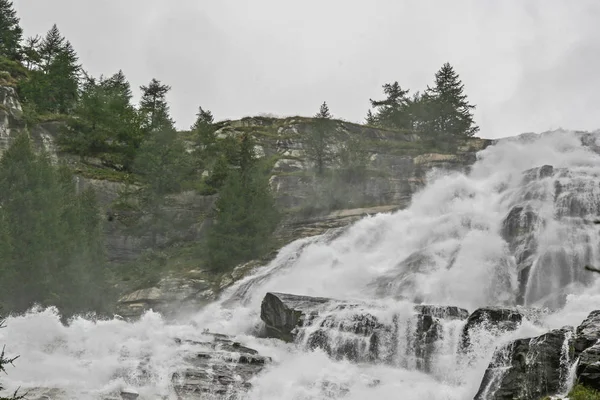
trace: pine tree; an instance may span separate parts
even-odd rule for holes
[[[65,46],[65,39],[60,32],[56,24],[54,24],[41,42],[39,48],[39,52],[42,62],[43,68],[47,69],[63,50]]]
[[[210,174],[206,180],[206,183],[211,190],[215,191],[221,188],[226,180],[229,173],[230,167],[227,158],[224,154],[218,155],[213,165]]]
[[[376,109],[376,115],[371,114],[367,116],[372,122],[382,127],[393,129],[409,129],[411,126],[411,121],[407,110],[409,102],[408,94],[410,90],[404,90],[397,81],[390,84],[383,85],[384,94],[388,97],[384,100],[377,101],[370,99],[371,106]]]
[[[240,148],[239,165],[241,173],[244,177],[252,170],[255,165],[256,161],[256,157],[254,148],[255,144],[252,138],[248,133],[244,133],[241,137],[240,144]]]
[[[141,86],[142,96],[139,109],[145,119],[144,127],[147,132],[155,132],[167,129],[174,129],[174,124],[169,114],[169,107],[166,98],[166,94],[171,90],[170,86],[161,84],[161,82],[153,78],[148,86]]]
[[[202,169],[209,167],[215,163],[218,150],[216,134],[215,135],[216,129],[214,125],[214,118],[212,114],[209,110],[205,110],[200,106],[194,123],[190,128],[194,135],[196,144],[195,156],[198,169]]]
[[[112,116],[107,113],[107,95],[102,85],[98,83],[96,79],[86,76],[85,80],[82,86],[79,100],[73,114],[68,120],[66,128],[58,138],[58,142],[62,149],[82,156],[83,157],[100,155],[108,150],[108,142],[112,137],[112,132],[109,125]]]
[[[58,141],[64,151],[72,152],[83,156],[97,156],[106,164],[118,169],[130,170],[134,156],[143,139],[138,114],[130,102],[131,96],[131,88],[121,71],[107,79],[103,78],[96,79],[86,75],[76,107],[67,122],[67,126],[59,136]]]
[[[239,152],[240,168],[231,170],[228,174],[216,203],[216,222],[208,235],[207,244],[211,269],[226,270],[233,267],[239,263],[259,257],[269,249],[270,238],[279,220],[279,215],[269,185],[269,174],[264,171],[254,153],[254,144],[252,138],[248,135],[244,135],[240,143]]]
[[[196,120],[190,129],[193,131],[203,130],[205,127],[211,127],[214,123],[214,118],[210,110],[205,110],[200,106],[197,114],[196,115]]]
[[[331,112],[330,114],[329,108],[326,102],[323,102],[323,103],[320,108],[319,112],[315,115],[315,118],[320,119],[331,119],[332,117]]]
[[[108,126],[112,134],[110,149],[113,157],[111,164],[115,167],[121,168],[130,171],[132,167],[136,152],[145,138],[144,132],[142,128],[142,119],[140,115],[131,103],[132,93],[130,85],[123,72],[121,70],[116,73],[107,79],[102,81],[101,85],[106,95],[106,110]]]
[[[12,1],[8,0],[0,0],[0,56],[5,57],[12,60],[16,60],[20,59],[21,51],[22,29],[19,24],[19,20],[13,7]]]
[[[28,64],[32,70],[29,79],[20,85],[20,93],[24,100],[34,104],[38,112],[45,113],[58,113],[67,114],[73,110],[77,99],[80,77],[80,67],[77,54],[70,43],[60,33],[56,25],[53,26],[41,42],[35,44],[35,37],[26,50]]]
[[[132,92],[131,87],[125,75],[122,70],[120,70],[109,78],[103,81],[103,85],[115,98],[120,99],[124,103],[129,104],[132,98]]]
[[[365,119],[365,123],[368,125],[374,126],[377,125],[377,121],[371,110],[370,109],[367,111],[367,115]]]
[[[31,71],[40,68],[41,64],[41,57],[40,50],[41,42],[42,38],[38,35],[34,37],[28,37],[25,41],[25,43],[22,47],[22,57],[25,67]]]
[[[416,132],[426,134],[431,134],[433,131],[430,120],[432,119],[431,114],[434,107],[431,106],[431,101],[428,96],[423,95],[419,92],[415,92],[411,98],[407,100],[406,110],[407,118],[409,119],[410,129]]]
[[[173,130],[167,129],[156,133],[143,142],[138,152],[134,165],[134,171],[143,176],[149,190],[158,196],[162,196],[180,191],[185,181],[190,179],[192,173],[190,156],[186,149],[185,145],[179,137],[178,133]]]
[[[140,222],[136,228],[138,231],[151,233],[153,246],[158,245],[158,237],[173,228],[172,221],[165,211],[165,205],[168,200],[166,196],[181,191],[185,185],[193,179],[194,169],[190,154],[186,150],[185,145],[174,129],[165,129],[154,133],[145,140],[141,145],[133,165],[133,170],[141,176],[144,182],[144,186],[138,193],[138,199],[146,215]]]
[[[365,147],[365,146],[360,137],[351,135],[342,142],[336,155],[336,160],[338,167],[338,173],[339,175],[345,183],[358,183],[363,181],[366,175],[369,154]]]
[[[331,120],[332,116],[325,101],[321,106],[319,111],[315,116],[315,121],[312,127],[307,130],[303,138],[303,144],[306,155],[315,165],[318,175],[322,176],[325,170],[325,165],[333,159],[333,152],[331,148],[333,141],[335,123]]]
[[[107,282],[104,276],[104,263],[101,224],[98,208],[88,195],[81,196],[77,194],[72,175],[68,169],[54,166],[47,155],[34,153],[28,136],[23,134],[16,137],[0,161],[0,207],[2,211],[2,220],[0,224],[0,234],[6,242],[0,250],[4,253],[0,270],[0,300],[10,311],[23,312],[36,303],[46,306],[55,305],[67,316],[76,312],[99,311],[102,297],[106,294]]]
[[[80,72],[80,66],[78,63],[78,57],[70,42],[66,41],[62,49],[54,58],[54,59],[47,69],[47,73],[51,81],[52,95],[51,100],[54,105],[50,110],[57,113],[66,114],[71,112],[77,100]]]
[[[449,63],[445,63],[442,67],[435,75],[435,86],[426,90],[425,97],[428,104],[430,122],[435,130],[439,133],[444,134],[449,134],[455,136],[472,136],[480,129],[475,125],[472,110],[476,107],[467,101],[467,97],[464,93],[464,85],[457,74]]]

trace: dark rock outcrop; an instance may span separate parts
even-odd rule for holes
[[[465,320],[469,314],[466,310],[456,307],[417,305],[413,317],[408,319],[395,315],[391,319],[378,317],[379,311],[384,311],[376,305],[278,293],[267,293],[261,305],[261,318],[265,323],[267,336],[287,341],[296,341],[311,350],[320,348],[336,359],[347,359],[357,362],[405,363],[407,359],[414,360],[414,364],[406,366],[425,371],[431,370],[431,359],[437,343],[443,338],[443,320]],[[397,346],[400,336],[407,344],[402,350]]]
[[[468,349],[471,344],[471,338],[474,329],[481,328],[497,336],[508,331],[516,330],[524,318],[521,312],[515,309],[496,307],[486,307],[475,310],[468,318],[462,333],[462,345],[463,349]]]
[[[573,353],[569,341],[573,332],[573,328],[565,327],[548,333],[535,338],[519,339],[496,350],[492,360],[485,373],[475,400],[537,400],[546,396],[555,395],[564,390],[569,371],[570,362],[573,358]]]
[[[416,305],[414,308],[417,313],[430,316],[434,318],[446,319],[451,320],[463,320],[469,318],[469,312],[465,309],[454,306],[425,305]]]
[[[600,390],[600,344],[595,344],[584,350],[580,355],[576,371],[576,375],[579,382],[585,386],[590,387],[596,390]]]
[[[333,303],[333,299],[314,297],[302,296],[280,293],[267,293],[261,304],[261,319],[265,323],[267,336],[277,338],[288,342],[294,341],[296,328],[302,325],[303,321],[309,316],[318,314],[318,310],[325,304]]]
[[[168,317],[178,312],[197,309],[215,299],[215,294],[212,287],[212,283],[206,279],[204,275],[200,273],[195,277],[191,270],[186,276],[181,278],[169,277],[163,279],[154,287],[138,290],[121,297],[118,301],[116,307],[117,314],[125,318],[135,318],[140,316],[145,312],[151,309]]]
[[[577,357],[587,349],[592,346],[595,345],[600,338],[600,310],[597,310],[590,313],[588,317],[577,327],[575,340],[574,341],[574,346],[575,356]]]
[[[259,355],[256,350],[246,347],[224,335],[216,334],[206,334],[213,337],[212,341],[203,342],[176,340],[177,343],[198,346],[202,349],[184,358],[186,366],[172,375],[173,387],[179,398],[202,398],[207,395],[224,395],[238,393],[251,388],[250,379],[259,373],[272,360],[268,357]]]
[[[576,375],[579,382],[584,385],[600,391],[600,344],[598,341],[600,338],[600,309],[590,313],[586,319],[577,327],[573,345],[575,357],[579,357],[579,360],[576,371]]]

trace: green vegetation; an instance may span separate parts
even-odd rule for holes
[[[134,162],[134,170],[141,178],[144,185],[135,191],[135,197],[144,215],[135,227],[139,234],[150,234],[152,238],[151,245],[155,248],[159,242],[159,236],[164,236],[169,230],[177,228],[167,212],[168,195],[180,192],[184,188],[186,183],[193,179],[193,165],[191,157],[186,151],[182,141],[178,139],[177,134],[173,129],[166,129],[152,134],[150,138],[142,143]]]
[[[108,79],[101,78],[98,80],[88,77],[84,81],[79,94],[79,98],[72,113],[67,118],[67,123],[63,132],[59,137],[58,143],[64,151],[80,155],[82,158],[89,157],[97,157],[106,165],[118,170],[130,170],[136,152],[144,137],[139,121],[140,117],[130,102],[132,95],[130,87],[123,73],[119,71]]]
[[[0,0],[0,56],[10,59],[19,59],[21,52],[22,30],[19,24],[19,20],[13,7],[12,1],[8,0]]]
[[[5,309],[17,312],[25,311],[35,304],[57,305],[66,316],[78,312],[105,310],[108,301],[107,292],[108,273],[104,260],[104,250],[100,216],[94,193],[88,189],[78,193],[71,174],[66,168],[53,166],[44,154],[37,155],[32,149],[29,138],[19,134],[0,161],[0,251],[2,286],[0,301]]]
[[[334,129],[335,125],[332,120],[332,116],[325,101],[321,106],[319,111],[315,116],[315,123],[312,129],[307,130],[303,138],[304,148],[306,155],[315,165],[318,176],[322,176],[324,172],[326,164],[332,161],[334,155],[331,147],[335,138],[335,134]]]
[[[261,167],[254,154],[254,144],[249,135],[243,134],[239,149],[239,169],[234,169],[229,172],[221,190],[219,199],[216,204],[216,224],[209,234],[207,242],[209,259],[212,269],[224,270],[229,266],[263,256],[269,249],[269,239],[279,221],[274,201],[271,195],[268,180],[268,171]]]
[[[568,395],[570,400],[600,400],[600,392],[580,384],[576,384],[573,388]]]
[[[61,34],[58,28],[55,24],[47,33],[43,39],[38,37],[29,39],[22,55],[28,70],[28,78],[21,81],[19,85],[19,93],[22,99],[26,102],[34,104],[38,113],[67,114],[74,110],[78,97],[78,90],[81,68],[78,62],[78,56],[70,43]]]
[[[423,94],[417,92],[409,98],[409,90],[405,90],[396,82],[383,85],[383,90],[386,98],[380,101],[370,100],[375,113],[369,110],[366,119],[368,125],[394,129],[408,129],[438,140],[445,139],[447,135],[452,138],[473,136],[479,129],[474,122],[472,110],[476,107],[467,102],[467,97],[464,93],[464,87],[453,67],[449,63],[445,63],[435,75],[435,86],[427,88]]]
[[[19,356],[11,357],[7,357],[5,351],[4,346],[0,354],[0,373],[7,373],[6,368],[7,365],[13,365],[13,363]],[[22,395],[18,395],[18,391],[15,391],[11,397],[4,397],[0,396],[0,400],[17,400],[26,398]],[[5,321],[3,318],[0,322],[0,329],[5,328]],[[4,390],[4,388],[0,383],[0,391]]]

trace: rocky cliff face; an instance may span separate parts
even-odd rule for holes
[[[303,146],[303,136],[314,124],[313,119],[298,117],[282,119],[256,117],[219,123],[218,138],[251,133],[257,142],[256,154],[273,161],[271,186],[279,204],[284,211],[285,217],[277,231],[278,244],[283,245],[299,238],[321,234],[329,230],[342,228],[366,215],[397,210],[408,205],[413,193],[424,185],[429,173],[435,170],[466,170],[475,160],[475,153],[488,145],[490,141],[472,138],[451,151],[442,152],[416,135],[368,127],[336,120],[334,131],[337,142],[333,147],[342,147],[347,138],[360,137],[366,153],[366,178],[353,182],[339,183],[315,179],[311,162],[306,157]],[[128,229],[128,211],[115,208],[115,201],[127,186],[97,161],[92,159],[83,164],[77,157],[59,153],[55,145],[55,139],[63,123],[59,121],[45,122],[28,128],[22,118],[22,108],[14,88],[0,86],[0,155],[19,132],[28,131],[38,148],[47,152],[56,160],[68,163],[77,175],[76,184],[80,189],[91,187],[95,189],[106,221],[105,226],[107,252],[110,262],[121,263],[135,260],[144,250],[154,246],[149,237],[132,236]],[[161,244],[199,240],[211,222],[211,213],[216,196],[203,196],[190,192],[171,196],[165,211],[176,224],[174,230],[158,240]],[[163,292],[159,285],[172,287],[172,277],[167,277],[165,282],[146,291],[153,294],[145,300],[138,296],[135,302],[124,299],[125,304],[135,304],[145,310],[153,304],[166,303],[168,299],[156,295]],[[243,275],[243,267],[212,286],[218,291]],[[182,284],[177,298],[188,298],[190,282]],[[190,265],[187,269],[194,270],[196,266]]]
[[[6,86],[0,86],[0,154],[9,146],[11,138],[25,129],[25,123],[22,119],[23,112],[21,105],[14,88]]]
[[[307,201],[315,190],[339,191],[339,195],[343,197],[343,204],[335,208],[348,209],[388,205],[406,206],[410,200],[413,193],[423,185],[429,172],[437,168],[445,170],[466,170],[475,160],[475,153],[488,145],[492,141],[474,138],[451,150],[442,151],[415,134],[404,133],[365,126],[337,120],[332,133],[338,142],[332,146],[338,148],[351,138],[360,138],[363,149],[366,154],[366,178],[360,182],[345,184],[343,189],[332,184],[316,185],[312,171],[313,166],[310,160],[306,157],[302,138],[314,125],[314,121],[309,118],[297,117],[282,119],[256,117],[223,123],[218,132],[218,137],[235,136],[247,132],[251,132],[258,142],[257,153],[275,159],[271,180],[271,184],[282,207],[288,209],[305,206]],[[329,162],[329,167],[336,168],[335,162]]]
[[[535,400],[549,396],[558,396],[565,395],[573,381],[596,390],[600,389],[600,350],[598,342],[600,335],[600,311],[593,311],[577,328],[567,327],[551,331],[541,336],[515,340],[497,349],[486,371],[475,399],[517,399]]]

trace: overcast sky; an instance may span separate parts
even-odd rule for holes
[[[362,121],[369,107],[369,98],[381,98],[381,84],[397,80],[404,87],[419,91],[431,84],[435,72],[446,60],[454,65],[464,82],[469,99],[477,105],[476,116],[483,137],[502,137],[528,131],[541,131],[559,127],[592,130],[600,127],[600,0],[592,0],[292,0],[13,0],[26,35],[43,34],[55,23],[75,48],[85,69],[94,75],[111,74],[122,68],[135,89],[154,77],[173,87],[169,97],[172,113],[179,128],[189,128],[199,105],[212,110],[217,119],[234,118],[265,113],[282,116],[314,114],[325,99],[335,116],[356,122]]]

